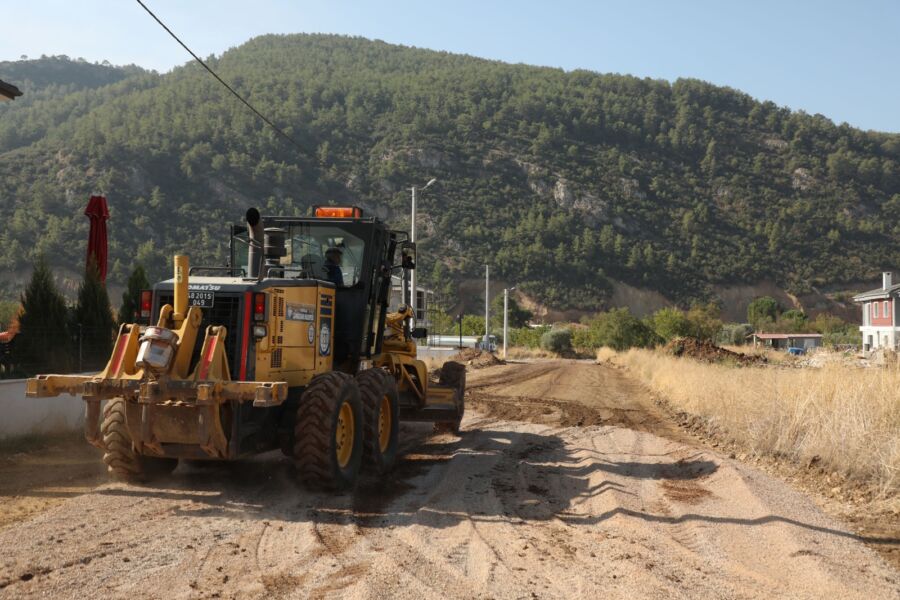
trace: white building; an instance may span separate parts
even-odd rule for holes
[[[877,288],[854,296],[853,300],[862,306],[862,324],[860,328],[864,350],[872,350],[886,348],[895,350],[900,349],[900,330],[897,312],[898,308],[897,298],[900,294],[900,284],[892,283],[892,272],[883,272],[882,288]]]
[[[434,297],[433,291],[417,285],[416,324],[417,327],[431,328],[430,310]],[[396,311],[400,304],[409,303],[410,299],[408,296],[404,299],[401,277],[394,275],[392,278],[392,286],[388,310],[389,312]]]

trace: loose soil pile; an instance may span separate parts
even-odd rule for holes
[[[504,360],[500,359],[493,354],[476,348],[466,348],[449,359],[466,365],[474,369],[478,369],[492,366],[505,364]]]
[[[663,349],[666,353],[678,357],[688,357],[699,361],[711,363],[732,362],[743,365],[765,364],[768,360],[763,356],[747,355],[731,351],[717,346],[711,341],[688,337],[678,337],[668,342]]]

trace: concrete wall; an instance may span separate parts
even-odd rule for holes
[[[84,426],[84,401],[79,397],[74,397],[66,394],[55,398],[25,398],[25,379],[20,380],[0,380],[0,440],[28,434],[45,434],[79,430]]]
[[[457,348],[432,347],[422,346],[417,346],[417,357],[420,359],[428,358],[443,359],[447,359],[459,352]]]

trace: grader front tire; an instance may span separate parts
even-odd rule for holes
[[[385,370],[378,368],[373,368],[360,372],[356,378],[359,387],[364,415],[364,463],[377,473],[384,474],[392,469],[397,459],[399,440],[399,397],[395,378]]]
[[[363,428],[364,419],[358,387],[353,377],[342,372],[329,372],[315,377],[301,397],[295,420],[293,455],[300,479],[309,486],[337,490],[346,490],[354,485],[362,462]]]
[[[125,399],[115,398],[106,403],[101,424],[101,433],[105,449],[103,460],[111,476],[119,480],[135,482],[145,481],[170,473],[177,467],[178,459],[143,456],[134,451],[132,440],[126,425],[126,414]]]

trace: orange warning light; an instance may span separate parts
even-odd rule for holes
[[[343,218],[362,218],[362,209],[358,207],[344,207],[322,206],[315,206],[315,216],[318,217]]]

